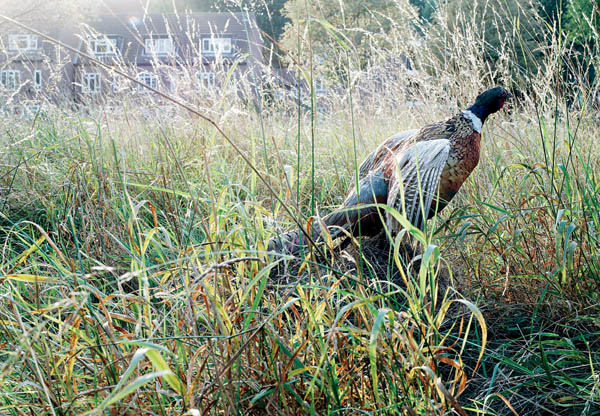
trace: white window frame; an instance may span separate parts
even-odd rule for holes
[[[277,101],[281,101],[285,99],[288,92],[285,88],[277,88],[272,91],[272,93],[273,99]]]
[[[158,85],[158,77],[156,74],[149,72],[145,71],[147,72],[142,72],[137,75],[137,80],[150,87],[154,89],[157,89]],[[138,85],[138,90],[144,92],[151,92],[148,89],[140,85]]]
[[[117,93],[121,91],[121,89],[123,81],[121,75],[117,74],[116,74],[114,76],[113,74],[112,84],[112,88],[114,93]]]
[[[215,72],[207,71],[197,71],[195,75],[197,80],[200,85],[200,86],[207,87],[215,87],[216,83],[216,76]]]
[[[33,77],[33,82],[34,88],[38,91],[42,89],[43,87],[43,75],[41,70],[34,70]]]
[[[8,46],[10,51],[24,52],[25,51],[36,51],[38,48],[38,36],[34,34],[9,34],[9,42]],[[26,46],[22,47],[18,44],[21,42],[25,42]]]
[[[28,104],[23,106],[24,113],[23,115],[27,118],[32,118],[30,117],[35,116],[42,111],[42,106],[39,104]]]
[[[82,76],[82,92],[88,94],[97,94],[101,92],[101,74],[97,72],[84,72]],[[93,89],[91,87],[91,81],[94,80]]]
[[[0,83],[6,90],[11,91],[15,91],[19,88],[20,84],[20,70],[2,70],[0,73]]]
[[[103,36],[104,37],[93,38],[89,40],[91,50],[96,57],[115,56],[117,52],[117,39],[113,37]]]
[[[201,49],[203,54],[208,56],[223,55],[231,55],[233,51],[233,39],[230,37],[205,37],[200,41],[202,42]]]
[[[315,95],[326,95],[328,91],[328,89],[327,85],[324,81],[323,78],[316,78],[314,82],[314,89]]]
[[[165,56],[172,55],[175,50],[175,46],[172,37],[168,36],[157,36],[145,38],[145,43],[144,54],[150,56],[154,55],[159,56]]]
[[[296,100],[299,94],[301,99],[304,98],[303,90],[298,88],[297,86],[291,86],[287,92],[292,99]]]

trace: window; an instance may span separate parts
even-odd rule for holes
[[[215,85],[215,74],[214,72],[210,72],[198,71],[200,72],[196,72],[196,77],[200,85],[206,87],[214,87]]]
[[[16,91],[20,84],[20,71],[16,70],[4,70],[0,72],[0,84],[6,89],[12,91]]]
[[[42,72],[41,70],[35,70],[34,73],[33,80],[34,88],[37,90],[41,90],[43,85]]]
[[[223,55],[232,53],[232,38],[218,38],[208,37],[202,39],[202,52],[207,55]]]
[[[24,109],[23,116],[26,118],[31,118],[35,117],[40,113],[42,108],[39,104],[27,104],[29,105],[25,105],[23,109]]]
[[[122,79],[120,75],[117,74],[113,76],[113,83],[112,81],[113,92],[116,93],[120,91],[122,86]]]
[[[9,36],[9,50],[14,51],[33,51],[38,49],[38,39],[37,35],[31,34],[14,34]]]
[[[117,39],[115,38],[104,37],[102,38],[90,39],[90,46],[92,51],[97,57],[106,56],[116,55],[117,47]]]
[[[145,38],[145,44],[144,55],[154,55],[165,56],[174,53],[174,46],[172,38],[168,37],[160,37],[156,38]]]
[[[101,86],[101,79],[99,73],[84,73],[82,83],[82,89],[84,93],[91,94],[95,94],[100,92]]]
[[[327,93],[327,86],[323,79],[319,78],[314,81],[314,89],[315,95],[326,95]]]
[[[277,88],[272,91],[273,97],[273,99],[277,101],[281,101],[285,99],[287,92],[288,91],[284,88]]]
[[[137,79],[144,84],[154,89],[156,89],[158,84],[158,78],[156,74],[154,74],[147,72],[145,72],[138,75]],[[143,91],[150,91],[140,85],[138,85],[138,90]]]

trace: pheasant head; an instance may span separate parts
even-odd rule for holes
[[[489,89],[478,95],[473,105],[469,106],[466,111],[469,111],[478,118],[481,122],[483,124],[489,115],[498,111],[502,108],[506,100],[513,96],[505,89],[499,86],[494,88]]]

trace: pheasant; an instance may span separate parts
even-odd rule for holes
[[[354,190],[350,192],[341,207],[324,217],[321,222],[326,226],[332,239],[351,233],[366,236],[378,235],[383,229],[382,216],[388,229],[393,236],[402,229],[400,223],[388,212],[379,212],[372,204],[385,204],[405,214],[410,223],[422,229],[426,221],[444,208],[452,199],[478,163],[480,154],[481,129],[488,116],[500,110],[511,94],[502,87],[495,87],[480,94],[471,106],[446,120],[430,124],[418,129],[401,132],[390,137],[365,159],[359,168],[359,180],[358,193]],[[297,255],[307,242],[304,233],[294,230],[272,239],[269,244],[269,251]],[[310,231],[313,241],[320,241],[323,237],[320,225],[314,221]]]

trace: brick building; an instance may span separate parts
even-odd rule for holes
[[[35,106],[44,100],[72,102],[82,104],[102,101],[107,97],[116,94],[144,92],[139,86],[132,84],[119,75],[84,57],[84,53],[126,73],[151,87],[171,93],[179,88],[204,90],[219,87],[228,75],[236,79],[256,76],[262,66],[262,42],[253,14],[233,13],[209,13],[159,14],[123,13],[101,15],[72,28],[35,28],[81,52],[73,53],[27,31],[14,27],[1,34],[0,71],[0,105],[22,104]]]

